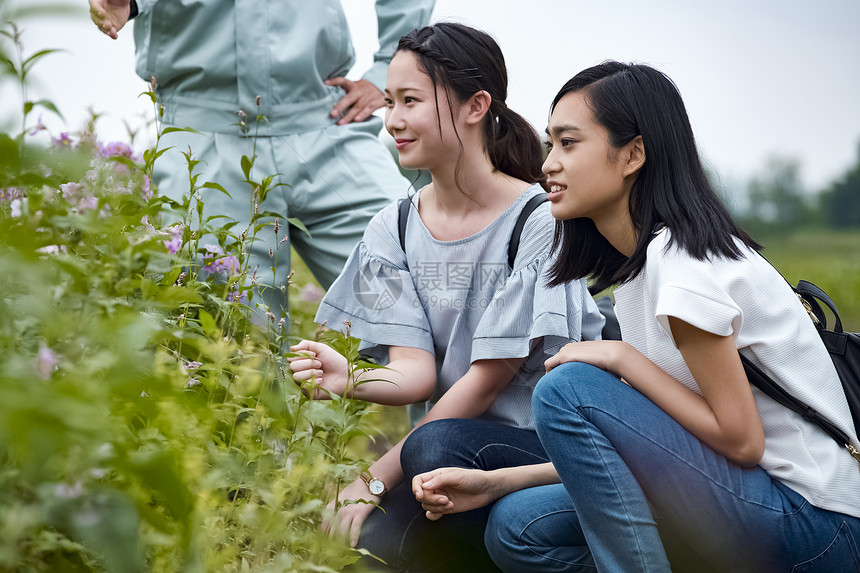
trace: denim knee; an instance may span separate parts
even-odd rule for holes
[[[558,405],[560,397],[575,407],[580,405],[580,394],[594,383],[601,384],[601,378],[611,375],[592,365],[580,362],[567,362],[556,367],[540,379],[533,393],[532,402],[535,419],[539,419],[538,410],[548,405]]]
[[[519,506],[516,502],[516,498],[503,497],[495,503],[490,514],[484,537],[485,546],[492,560],[504,570],[511,570],[510,565],[521,561],[521,553],[529,551],[521,544],[520,536],[522,525],[519,521],[521,514]]]
[[[451,456],[458,448],[457,432],[456,428],[462,420],[454,419],[443,419],[429,422],[415,429],[405,442],[401,451],[401,466],[406,477],[410,478],[415,475],[441,467],[453,465],[450,460]]]

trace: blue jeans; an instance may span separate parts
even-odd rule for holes
[[[487,546],[495,563],[505,571],[604,571],[609,572],[670,571],[660,536],[655,514],[718,570],[762,572],[860,571],[860,519],[814,507],[801,496],[759,468],[742,468],[704,445],[648,399],[603,370],[581,363],[564,363],[540,380],[532,400],[538,433],[564,484],[523,490],[505,497],[494,506],[486,532]]]
[[[535,432],[477,419],[447,419],[430,422],[416,429],[406,441],[401,453],[401,462],[405,480],[390,491],[380,504],[384,511],[374,510],[363,525],[358,545],[385,561],[391,568],[383,568],[378,561],[365,558],[361,562],[362,566],[378,570],[468,572],[498,571],[484,548],[483,536],[491,506],[460,514],[446,516],[436,522],[426,519],[424,510],[411,493],[411,481],[414,476],[441,467],[460,467],[490,470],[505,467],[543,463],[549,461]]]

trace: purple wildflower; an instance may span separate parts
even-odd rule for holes
[[[202,367],[202,363],[198,361],[189,361],[185,366],[186,371],[197,370],[201,365]]]
[[[232,302],[247,302],[247,293],[237,290],[236,291],[230,292],[227,296],[227,301]]]
[[[166,247],[171,254],[176,254],[182,246],[182,239],[184,228],[182,225],[177,225],[166,228],[169,239],[163,241],[164,246]]]
[[[240,267],[238,259],[234,256],[217,256],[224,255],[223,250],[217,245],[208,244],[204,246],[208,254],[205,256],[206,264],[200,268],[200,272],[205,275],[210,275],[225,272],[230,276],[236,274]]]
[[[313,283],[306,283],[300,290],[299,295],[299,299],[304,302],[315,303],[321,301],[324,291],[320,287]]]
[[[58,138],[53,138],[52,140],[53,144],[57,147],[64,148],[71,148],[72,144],[72,140],[67,132],[62,132]]]
[[[83,187],[78,183],[74,182],[68,182],[60,185],[60,189],[62,196],[65,200],[70,201],[78,195]]]
[[[133,152],[130,146],[123,142],[110,142],[105,144],[99,144],[99,154],[103,157],[107,157],[122,156],[131,159],[133,156]]]
[[[148,175],[144,175],[143,178],[142,190],[142,194],[143,198],[147,200],[147,201],[151,199],[153,194],[152,193],[150,185],[150,180]]]
[[[40,132],[41,131],[48,129],[47,128],[42,121],[42,115],[40,114],[36,125],[29,133],[29,135],[33,136]]]
[[[15,199],[21,199],[24,195],[23,191],[17,188],[13,187],[7,188],[0,188],[0,201],[11,201]]]
[[[40,343],[40,347],[38,353],[36,363],[36,367],[38,374],[42,379],[47,380],[49,379],[58,362],[58,355],[43,343]]]
[[[88,210],[93,210],[97,209],[98,205],[98,199],[94,196],[89,196],[81,199],[77,206],[77,210],[80,214]]]

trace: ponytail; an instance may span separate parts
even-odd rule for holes
[[[508,108],[502,101],[501,108],[497,116],[487,118],[490,132],[486,138],[489,156],[496,169],[510,176],[529,182],[536,182],[546,189],[546,176],[542,173],[541,168],[543,161],[543,152],[540,138],[534,129],[522,116]]]

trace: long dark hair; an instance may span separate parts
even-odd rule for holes
[[[592,293],[634,279],[644,266],[647,247],[655,230],[665,225],[671,232],[671,241],[700,261],[716,255],[738,260],[743,254],[733,238],[758,251],[761,247],[736,225],[728,211],[711,186],[702,167],[686,110],[676,85],[663,73],[649,66],[608,61],[580,72],[564,85],[552,102],[551,112],[566,94],[578,92],[582,94],[593,112],[596,121],[607,129],[611,147],[619,149],[641,134],[646,158],[634,181],[629,198],[629,212],[638,237],[634,252],[629,259],[616,250],[599,232],[591,219],[581,218],[557,221],[553,247],[559,253],[551,269],[551,284],[556,285],[572,280],[592,276]]]
[[[437,120],[441,123],[438,106],[438,87],[442,86],[449,101],[462,103],[481,90],[488,92],[492,99],[490,108],[484,119],[483,127],[486,150],[493,165],[499,171],[528,182],[540,182],[543,186],[546,178],[541,171],[543,156],[540,138],[532,126],[521,116],[506,106],[508,79],[504,57],[495,40],[484,32],[461,24],[443,22],[411,31],[400,39],[397,50],[413,52],[433,83],[437,101]],[[458,160],[455,176],[456,181],[460,165]]]

